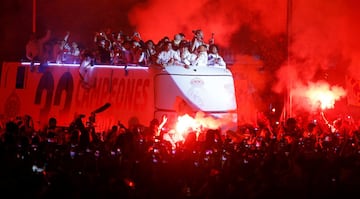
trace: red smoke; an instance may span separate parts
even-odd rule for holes
[[[144,3],[140,3],[132,9],[129,15],[130,22],[142,35],[144,39],[153,39],[155,42],[167,35],[171,40],[175,34],[181,32],[185,33],[187,39],[191,39],[193,35],[191,31],[197,29],[203,29],[205,40],[209,40],[211,33],[215,33],[215,41],[223,46],[227,46],[231,41],[231,37],[238,31],[242,24],[252,24],[254,28],[260,31],[266,31],[271,33],[275,33],[285,30],[285,23],[284,18],[287,14],[281,11],[286,9],[286,4],[280,4],[278,0],[268,0],[265,5],[262,0],[256,1],[243,0],[235,1],[205,0],[199,0],[195,1],[189,0],[176,0],[172,1],[156,0],[149,0]]]
[[[359,41],[358,36],[360,32],[359,27],[355,25],[360,17],[357,9],[360,5],[359,1],[342,1],[338,0],[325,2],[320,0],[314,1],[293,1],[292,11],[291,13],[292,19],[289,24],[290,36],[290,55],[289,62],[284,63],[282,67],[277,72],[278,83],[273,87],[273,91],[280,92],[286,89],[290,89],[296,92],[293,100],[294,106],[303,106],[302,99],[305,95],[298,92],[300,88],[307,90],[311,87],[304,88],[305,85],[309,86],[316,84],[313,82],[322,81],[327,82],[331,87],[336,86],[340,89],[346,89],[345,80],[346,76],[352,76],[358,79],[360,78],[359,67]],[[349,108],[344,106],[336,112],[344,112],[349,111]]]
[[[327,1],[319,0],[304,0],[300,1],[290,0],[241,0],[237,1],[203,0],[194,1],[186,0],[177,0],[169,2],[160,0],[149,0],[144,3],[139,3],[132,9],[129,15],[130,22],[142,35],[144,40],[152,38],[155,42],[165,36],[173,37],[176,33],[183,32],[190,41],[192,37],[191,30],[200,29],[204,31],[205,40],[209,39],[211,33],[215,32],[215,42],[224,47],[232,47],[230,51],[246,55],[236,55],[235,63],[231,66],[235,76],[235,81],[240,80],[240,83],[235,83],[238,87],[246,76],[249,86],[240,85],[244,87],[236,90],[246,91],[248,96],[253,97],[248,104],[255,107],[245,106],[255,112],[259,109],[261,101],[256,99],[257,93],[271,90],[276,93],[281,94],[286,90],[293,89],[313,84],[312,82],[325,81],[331,87],[336,85],[345,88],[345,75],[350,75],[360,80],[360,67],[359,51],[360,41],[358,37],[360,30],[358,25],[360,2],[355,0],[344,1],[340,0]],[[289,59],[284,58],[282,54],[274,51],[279,48],[280,41],[273,39],[280,35],[286,35],[289,30]],[[247,59],[255,54],[259,56],[260,64],[253,67],[249,64],[244,63],[243,56]],[[244,120],[250,120],[251,116],[247,115]],[[244,28],[250,30],[243,35]],[[262,60],[264,69],[260,71]],[[288,51],[282,47],[284,52]],[[239,96],[244,96],[242,92]],[[294,102],[300,101],[295,99]]]
[[[54,37],[62,38],[67,30],[71,32],[71,41],[87,40],[89,45],[93,44],[93,32],[106,28],[110,28],[114,31],[124,30],[128,34],[134,29],[139,32],[144,40],[152,39],[156,42],[164,36],[173,37],[175,33],[183,32],[188,40],[192,39],[192,29],[202,29],[206,40],[210,39],[211,33],[215,33],[215,42],[223,48],[227,48],[235,54],[235,63],[229,67],[234,73],[237,89],[238,102],[246,102],[246,110],[241,106],[243,121],[248,121],[252,119],[251,113],[266,106],[260,102],[269,98],[267,92],[272,91],[280,95],[290,88],[298,88],[320,80],[328,82],[330,87],[335,85],[345,87],[345,77],[349,76],[354,81],[352,85],[360,85],[355,81],[360,80],[360,38],[360,26],[358,25],[360,1],[356,0],[333,0],[329,1],[319,0],[200,0],[193,1],[187,0],[136,0],[107,1],[83,0],[76,1],[64,0],[54,0],[52,1],[37,1],[37,29],[40,33],[48,28],[53,30]],[[16,46],[0,52],[11,56],[16,49],[21,55],[25,43],[31,30],[31,2],[10,1],[6,0],[2,5],[4,15],[0,19],[5,25],[6,30],[2,35],[4,46]],[[286,57],[287,30],[289,30],[290,41],[289,50],[290,57],[288,63]],[[360,90],[354,88],[352,95],[360,99]],[[258,59],[251,59],[256,55]],[[12,21],[19,23],[8,23]]]
[[[253,44],[260,40],[255,35],[277,35],[286,32],[286,18],[287,14],[286,9],[287,5],[284,1],[274,0],[270,0],[265,3],[261,0],[255,1],[244,0],[234,1],[206,0],[191,1],[189,0],[175,0],[170,3],[160,0],[149,0],[134,7],[129,14],[129,19],[131,23],[141,33],[143,40],[152,39],[156,42],[167,35],[171,40],[175,34],[181,32],[185,33],[186,39],[191,40],[193,36],[191,31],[197,29],[202,29],[204,33],[205,41],[209,40],[211,33],[215,33],[215,42],[223,48],[234,48],[230,50],[235,53],[244,51],[241,46],[243,40],[250,39]],[[235,55],[237,61],[231,67],[234,74],[236,88],[237,92],[238,104],[248,104],[239,108],[240,123],[253,123],[258,107],[259,100],[252,99],[255,92],[264,90],[268,78],[266,76],[268,72],[261,74],[255,72],[261,64],[261,61],[253,60],[251,56]],[[253,36],[247,34],[246,38],[239,34],[243,25],[250,27],[251,31],[257,33]],[[245,76],[248,81],[243,81]],[[250,42],[249,46],[253,45]]]

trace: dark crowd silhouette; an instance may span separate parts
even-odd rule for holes
[[[237,131],[228,131],[224,132],[220,129],[189,130],[184,140],[176,139],[172,143],[173,131],[165,124],[166,116],[161,122],[156,119],[149,122],[148,126],[138,125],[127,127],[119,122],[106,132],[95,132],[95,116],[93,112],[88,118],[80,113],[68,126],[57,126],[57,118],[50,118],[47,126],[42,129],[34,130],[32,116],[26,115],[7,122],[1,130],[0,152],[1,166],[0,178],[2,194],[14,197],[27,198],[207,198],[348,198],[359,193],[358,188],[360,184],[360,154],[359,129],[350,117],[339,118],[331,122],[327,121],[323,114],[313,120],[306,121],[295,118],[288,118],[282,122],[273,124],[265,116],[259,117],[256,125],[246,124],[240,125]]]

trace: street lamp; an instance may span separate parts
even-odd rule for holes
[[[287,66],[290,67],[290,46],[292,42],[291,34],[292,18],[292,0],[287,0],[287,21],[286,25],[287,37]],[[284,100],[285,114],[283,114],[284,120],[288,119],[288,118],[292,117],[293,113],[292,112],[292,87],[293,82],[291,78],[289,78],[288,86],[287,86],[284,97]]]
[[[36,0],[33,0],[32,3],[32,32],[35,33],[36,31]]]

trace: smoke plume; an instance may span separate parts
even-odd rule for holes
[[[232,37],[240,28],[244,24],[252,24],[254,28],[260,31],[266,31],[270,33],[276,33],[279,31],[284,31],[284,14],[279,14],[284,9],[285,4],[279,4],[279,1],[275,0],[266,1],[266,5],[261,1],[251,1],[247,0],[233,1],[207,0],[199,0],[195,1],[187,0],[177,0],[169,2],[161,0],[148,0],[135,6],[129,14],[129,19],[132,25],[142,34],[144,38],[158,40],[165,36],[169,36],[169,38],[173,38],[174,34],[181,32],[185,33],[187,39],[192,39],[192,30],[198,29],[202,29],[204,33],[205,39],[209,39],[211,33],[215,33],[216,43],[226,46],[232,41]],[[272,9],[267,9],[270,5]]]

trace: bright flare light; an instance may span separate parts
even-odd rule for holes
[[[195,118],[190,116],[187,114],[178,117],[175,127],[175,131],[179,134],[185,138],[189,132],[194,131],[198,134],[203,132],[204,129],[218,129],[222,123],[223,124],[227,121],[226,117],[225,119],[217,119],[213,117],[209,116],[205,116],[205,113],[201,112],[197,112]]]
[[[319,82],[315,83],[310,83],[309,86],[305,92],[306,97],[308,98],[311,105],[316,108],[320,107],[322,110],[334,108],[334,105],[337,100],[346,95],[346,91],[342,88],[337,86],[333,86],[330,88],[329,84],[328,84],[324,82]]]
[[[187,114],[178,117],[178,120],[175,127],[176,131],[177,132],[184,136],[189,131],[194,130],[198,130],[200,126],[200,124],[193,118]]]

